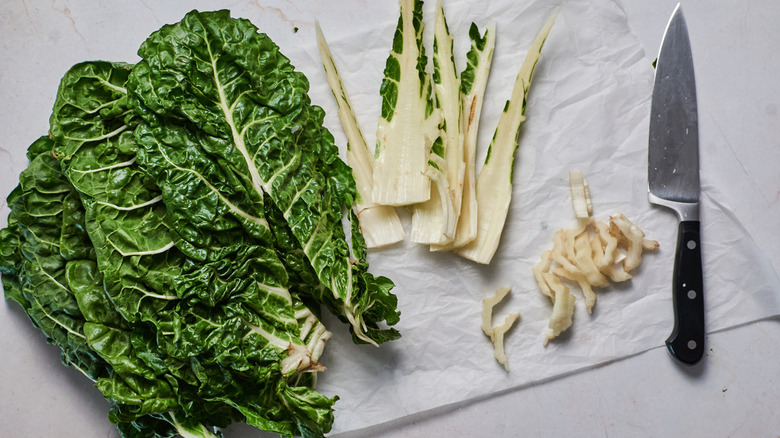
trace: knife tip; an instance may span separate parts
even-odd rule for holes
[[[681,2],[678,2],[673,12],[672,16],[675,16],[679,14],[680,16],[684,16]]]

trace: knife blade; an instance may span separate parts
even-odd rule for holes
[[[678,3],[668,23],[657,61],[652,97],[648,155],[648,176],[649,202],[670,208],[676,212],[679,218],[678,233],[672,283],[674,315],[674,327],[666,343],[669,353],[681,363],[692,365],[700,360],[704,351],[705,327],[699,208],[700,197],[697,102],[692,54],[686,21],[681,7]]]

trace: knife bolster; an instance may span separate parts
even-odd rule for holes
[[[700,218],[700,209],[699,202],[684,202],[672,201],[661,198],[648,191],[648,198],[650,203],[667,207],[675,211],[677,214],[680,221],[698,221]]]

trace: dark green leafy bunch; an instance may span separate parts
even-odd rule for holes
[[[285,375],[305,371],[315,365],[301,332],[293,296],[286,290],[287,272],[276,255],[267,228],[264,241],[238,224],[226,225],[198,251],[182,239],[171,230],[171,217],[156,183],[142,171],[136,155],[138,148],[133,131],[138,119],[127,107],[126,91],[123,86],[129,72],[126,65],[94,62],[76,65],[64,76],[52,118],[52,136],[56,141],[53,154],[61,158],[63,171],[82,196],[88,230],[103,278],[103,288],[128,328],[112,326],[94,320],[86,332],[89,345],[111,364],[119,378],[97,380],[97,386],[107,398],[116,402],[111,418],[123,428],[140,429],[150,415],[169,411],[170,423],[224,425],[228,419],[242,420],[276,432],[298,431],[289,424],[295,416],[280,419],[268,412],[269,406],[301,404],[287,393]],[[327,425],[331,421],[330,406],[333,402],[310,390],[307,394],[320,400],[306,400]],[[196,360],[197,368],[188,364]]]
[[[287,436],[319,437],[331,429],[335,400],[313,390],[323,346],[330,335],[318,318],[321,304],[350,324],[356,342],[378,343],[399,337],[397,331],[379,326],[399,320],[390,280],[368,274],[364,243],[353,215],[350,247],[340,221],[355,192],[350,170],[339,158],[331,134],[322,126],[323,110],[310,104],[306,79],[294,70],[275,45],[247,21],[233,19],[225,11],[213,13],[190,12],[181,23],[160,29],[139,49],[143,60],[139,65],[91,61],[74,66],[62,79],[51,119],[50,136],[39,139],[28,150],[29,165],[7,202],[11,209],[7,228],[0,230],[0,272],[6,297],[20,304],[49,341],[62,349],[62,360],[88,376],[113,405],[109,417],[125,437],[221,436],[217,429],[239,420]]]

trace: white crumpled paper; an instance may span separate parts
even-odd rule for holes
[[[672,330],[671,276],[678,220],[671,211],[651,206],[647,200],[647,141],[654,54],[646,54],[629,27],[621,6],[613,0],[560,1],[559,14],[537,66],[515,163],[513,201],[499,248],[490,266],[480,266],[449,253],[430,253],[426,247],[410,243],[370,252],[371,271],[393,278],[401,312],[401,339],[377,348],[353,345],[340,327],[330,324],[337,334],[330,342],[322,361],[329,367],[319,380],[319,389],[329,395],[338,394],[334,432],[354,430],[434,408],[481,397],[592,367],[662,345]],[[568,185],[568,170],[582,170],[590,184],[595,217],[602,220],[619,211],[661,243],[659,251],[644,254],[643,263],[631,281],[600,290],[592,316],[584,310],[584,302],[579,294],[572,328],[545,348],[541,343],[551,310],[551,302],[538,291],[530,270],[543,250],[551,248],[554,230],[575,226]],[[702,172],[702,228],[707,328],[709,333],[780,313],[780,303],[774,292],[780,284],[776,272],[721,197],[716,176]],[[462,69],[471,20],[483,27],[492,19],[497,22],[497,45],[480,127],[479,163],[484,159],[486,148],[530,42],[557,5],[541,0],[530,2],[481,2],[446,0],[445,6],[449,27],[455,38],[456,61]],[[373,27],[345,34],[334,19],[321,22],[353,102],[369,144],[373,144],[379,107],[378,87],[397,15],[378,17]],[[505,338],[508,372],[495,361],[491,343],[480,329],[481,300],[503,286],[512,287],[511,299],[497,309],[494,320],[498,324],[507,313],[520,311],[520,319]],[[326,121],[339,142],[345,143],[334,107],[322,72],[306,72],[312,83],[312,98],[329,112]],[[425,6],[428,37],[432,30],[433,2]],[[315,48],[304,49],[317,61]]]
[[[327,395],[338,395],[334,433],[364,428],[415,413],[478,398],[585,369],[662,345],[672,328],[671,276],[678,219],[669,211],[649,206],[646,197],[646,148],[654,53],[646,54],[628,24],[618,0],[518,1],[444,0],[460,69],[468,46],[467,29],[473,20],[483,28],[491,20],[497,21],[497,45],[481,123],[480,162],[531,40],[557,6],[560,12],[536,69],[515,163],[514,196],[499,250],[490,266],[480,266],[449,253],[429,253],[427,247],[406,243],[370,253],[371,271],[394,279],[402,317],[397,327],[404,337],[379,348],[352,344],[346,326],[332,318],[326,319],[333,334],[322,359],[328,370],[320,376],[319,389]],[[232,4],[233,15],[249,18],[278,43],[282,50],[310,80],[312,100],[327,109],[326,123],[341,146],[346,144],[314,41],[313,19],[320,19],[370,145],[373,141],[379,112],[379,85],[398,14],[395,1],[300,2],[271,0],[260,5],[248,1]],[[632,281],[601,290],[592,315],[588,315],[579,296],[572,329],[546,347],[541,345],[552,305],[537,289],[530,271],[543,250],[551,248],[554,230],[575,225],[568,188],[568,170],[582,170],[590,183],[595,218],[605,219],[614,212],[622,212],[662,245],[656,253],[648,253]],[[134,62],[133,53],[146,36],[163,23],[179,20],[190,8],[216,9],[210,1],[104,5],[105,13],[74,0],[65,11],[75,37],[61,28],[34,25],[40,9],[17,11],[19,23],[30,20],[31,28],[7,36],[19,40],[6,51],[18,64],[46,79],[46,88],[11,69],[3,69],[8,87],[0,94],[26,114],[37,114],[36,123],[47,118],[57,81],[71,64],[88,59],[107,59]],[[708,331],[717,331],[780,313],[780,304],[774,291],[780,288],[776,267],[780,262],[763,253],[732,208],[722,178],[706,169],[728,168],[727,158],[702,152],[702,194],[703,248]],[[496,310],[495,321],[502,321],[506,314],[520,311],[521,317],[505,338],[508,372],[494,360],[491,342],[480,330],[480,301],[503,285],[513,288],[510,300]],[[42,132],[9,125],[7,142],[0,151],[0,175],[4,196],[16,185],[16,177],[23,168],[25,146]],[[59,44],[70,41],[62,56],[39,57],[45,38]],[[121,16],[132,24],[120,33],[104,28],[105,16]],[[434,2],[430,0],[425,5],[427,36],[430,43]],[[38,52],[26,57],[26,49],[35,42]],[[2,322],[14,326],[25,322],[18,318]],[[252,436],[257,433],[236,428],[232,432]],[[3,224],[8,210],[2,203]]]

